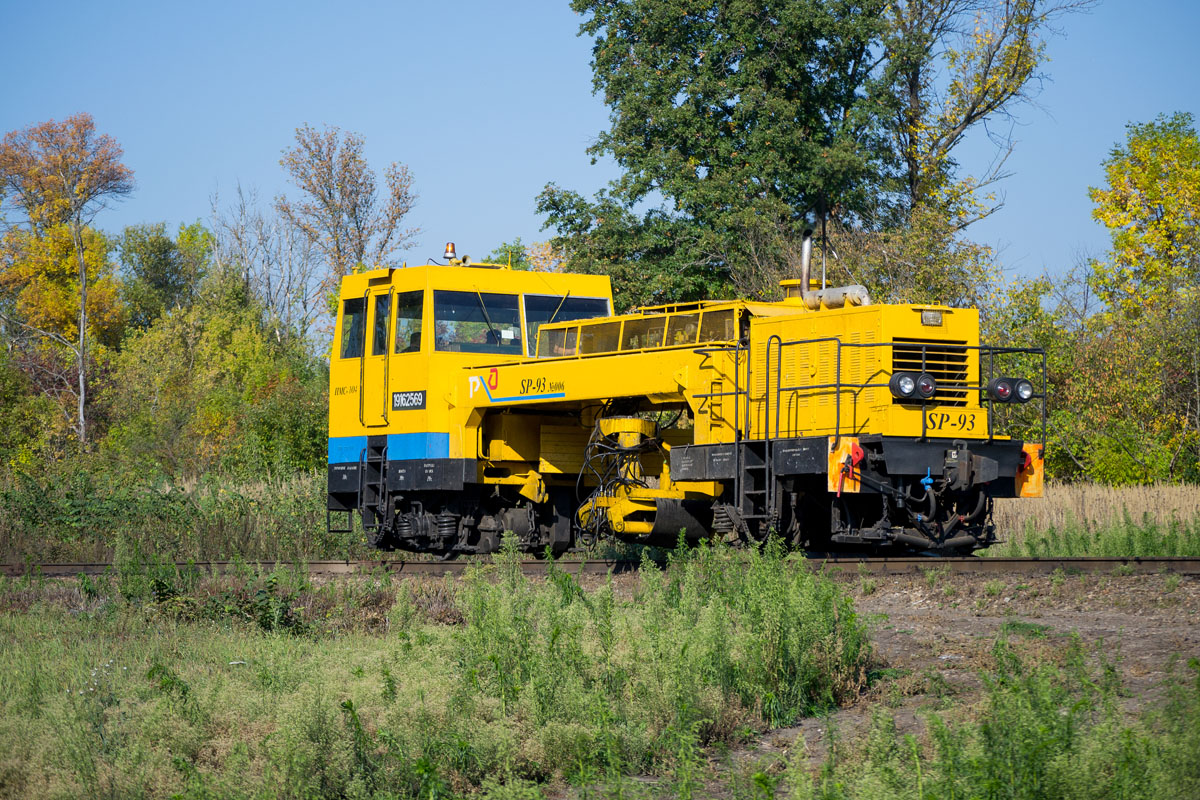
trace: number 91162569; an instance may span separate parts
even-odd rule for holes
[[[968,433],[986,432],[986,411],[982,410],[974,411],[930,411],[926,413],[926,427],[929,432],[945,432]]]

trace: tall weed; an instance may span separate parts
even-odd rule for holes
[[[1148,516],[1137,522],[1127,514],[1119,520],[1099,525],[1071,521],[1060,527],[1035,527],[1031,524],[1011,541],[987,549],[981,554],[994,556],[1057,557],[1143,557],[1200,556],[1200,517],[1185,521],[1173,519],[1165,523],[1156,522]]]
[[[759,551],[736,551],[721,547],[677,550],[665,571],[643,563],[640,594],[634,603],[617,607],[610,587],[584,594],[570,576],[552,569],[547,583],[531,582],[520,573],[517,550],[509,543],[496,565],[469,574],[463,591],[466,625],[456,641],[463,690],[497,700],[500,715],[522,725],[578,777],[613,768],[642,768],[655,763],[678,764],[685,742],[731,741],[745,727],[787,724],[802,715],[847,699],[863,686],[869,652],[864,631],[849,602],[831,582],[785,560],[777,542]]]
[[[252,483],[212,479],[200,482],[140,483],[121,480],[70,463],[36,476],[20,472],[0,474],[0,550],[6,560],[81,561],[110,560],[123,548],[136,548],[142,555],[160,555],[171,560],[223,560],[237,557],[259,561],[355,558],[369,553],[360,531],[329,535],[325,525],[325,472],[304,473]]]
[[[123,552],[120,571],[87,585],[74,580],[61,589],[0,581],[0,606],[20,611],[0,616],[0,632],[17,645],[0,652],[0,786],[27,786],[49,774],[54,796],[127,795],[138,785],[153,786],[156,796],[403,797],[442,798],[483,792],[494,797],[535,797],[553,779],[573,782],[579,796],[638,794],[628,775],[653,771],[679,796],[700,797],[706,777],[705,745],[736,742],[753,729],[783,723],[854,696],[864,679],[869,654],[862,626],[834,584],[785,559],[776,543],[757,551],[705,548],[673,554],[665,568],[645,562],[633,597],[619,593],[612,581],[586,591],[574,577],[551,563],[547,580],[527,579],[512,541],[491,565],[477,567],[462,581],[392,582],[388,577],[314,585],[295,572],[261,573],[248,565],[235,573],[207,577],[145,555],[136,539]],[[119,657],[121,666],[94,672],[108,689],[74,688],[74,679],[99,652]]]
[[[1093,667],[1080,645],[1073,645],[1064,668],[1048,664],[1029,664],[1019,658],[1003,639],[995,645],[996,670],[984,676],[986,699],[977,719],[955,722],[933,714],[929,719],[929,740],[923,745],[913,737],[899,735],[892,717],[878,713],[857,753],[848,756],[841,747],[831,748],[831,755],[814,775],[798,758],[789,765],[788,778],[793,798],[821,798],[825,800],[891,798],[992,798],[999,800],[1034,798],[1085,800],[1107,798],[1193,797],[1200,788],[1200,666],[1194,659],[1187,670],[1196,674],[1170,681],[1166,706],[1140,720],[1128,721],[1119,707],[1116,674],[1104,661]]]

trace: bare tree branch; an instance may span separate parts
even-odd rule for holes
[[[419,228],[401,229],[401,221],[414,208],[417,198],[407,166],[394,162],[385,170],[386,194],[381,204],[374,175],[363,155],[364,142],[360,136],[331,127],[320,132],[306,125],[296,129],[296,146],[284,151],[281,163],[305,199],[292,200],[283,195],[275,199],[275,207],[282,218],[306,236],[310,243],[323,253],[329,265],[329,273],[324,282],[328,290],[357,265],[383,264],[398,251],[413,246]]]

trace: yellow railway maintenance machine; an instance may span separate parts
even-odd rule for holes
[[[1045,431],[1045,357],[1041,350],[981,345],[977,310],[924,305],[874,305],[863,287],[810,288],[810,243],[806,241],[801,277],[784,282],[783,302],[710,301],[645,308],[615,317],[607,277],[523,271],[449,258],[451,264],[368,271],[343,278],[331,371],[329,467],[329,524],[358,515],[374,546],[451,555],[494,551],[507,530],[530,552],[561,551],[604,535],[653,545],[711,536],[753,542],[776,532],[798,548],[894,552],[965,553],[997,541],[991,517],[993,498],[1041,496]],[[1037,443],[1004,435],[1005,427],[1040,432]]]

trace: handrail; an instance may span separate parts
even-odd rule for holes
[[[921,347],[922,371],[927,371],[929,348],[963,351],[977,351],[988,358],[989,384],[995,374],[995,357],[999,355],[1024,354],[1041,356],[1041,390],[1031,397],[1040,401],[1041,443],[1045,447],[1047,426],[1047,356],[1044,348],[961,344],[950,342],[845,342],[835,336],[784,341],[773,334],[767,341],[764,365],[768,378],[764,391],[764,408],[765,440],[772,437],[770,422],[770,383],[771,347],[773,341],[777,348],[776,368],[774,437],[779,437],[781,429],[782,392],[834,389],[836,400],[834,435],[836,444],[841,434],[841,395],[844,391],[889,387],[888,383],[867,382],[855,383],[842,380],[842,348],[901,347]],[[832,342],[836,344],[835,369],[835,383],[784,385],[782,381],[783,347]],[[977,391],[984,393],[981,401],[987,411],[988,441],[994,440],[994,401],[986,395],[987,384],[955,383],[953,391],[966,393]],[[695,399],[734,395],[736,403],[743,391],[736,384],[733,391],[692,394]],[[746,389],[746,417],[744,431],[735,430],[735,437],[749,432],[750,377],[748,372]],[[695,352],[717,352],[740,351],[740,347],[714,347],[699,349]],[[922,413],[922,439],[927,438],[928,416]],[[929,400],[915,400],[922,406],[934,404]]]
[[[366,322],[368,318],[369,306],[367,299],[370,293],[369,287],[363,294],[363,333],[362,352],[360,356],[360,371],[358,391],[358,410],[360,425],[367,427],[364,416],[364,408],[365,366],[367,355],[367,327]]]
[[[389,421],[389,415],[391,403],[389,376],[390,363],[393,357],[392,330],[391,320],[393,314],[397,312],[393,298],[396,288],[392,286],[388,293],[388,319],[386,325],[384,359],[383,390],[383,425],[387,425]],[[364,351],[364,362],[366,356]]]
[[[713,307],[704,307],[680,311],[649,315],[635,312],[627,314],[572,320],[555,323],[544,323],[539,327],[534,344],[534,357],[539,360],[579,358],[686,348],[718,342],[736,342],[736,339],[701,339],[703,315],[732,313],[742,306],[740,301],[724,301]],[[648,318],[663,319],[663,338],[661,344],[649,347],[625,348],[623,344],[626,323],[643,321]],[[584,353],[580,352],[580,343],[587,328],[598,327],[612,324],[619,325],[615,349]],[[547,356],[539,352],[540,338],[543,332],[566,331],[577,329],[575,352],[568,354]],[[668,343],[665,337],[673,319],[684,316],[697,316],[697,327],[690,341]]]
[[[770,359],[772,342],[778,343],[779,351],[776,366],[776,439],[779,432],[779,410],[782,403],[781,394],[779,388],[781,380],[782,348],[782,338],[776,334],[772,334],[766,342],[764,366],[765,379],[764,386],[764,401],[763,418],[766,429],[766,435],[764,439],[764,462],[766,466],[766,478],[764,485],[766,492],[766,507],[769,513],[774,513],[774,484],[770,426]]]
[[[385,443],[380,454],[379,471],[379,485],[377,490],[378,500],[381,507],[386,508],[390,507],[394,508],[393,504],[386,502],[386,475],[388,460],[387,456],[388,452],[388,446],[385,440]],[[380,523],[377,519],[377,528]]]
[[[364,482],[365,478],[365,457],[368,449],[365,447],[360,450],[358,462],[357,489],[358,506],[361,514],[365,509],[365,505],[363,497]]]

